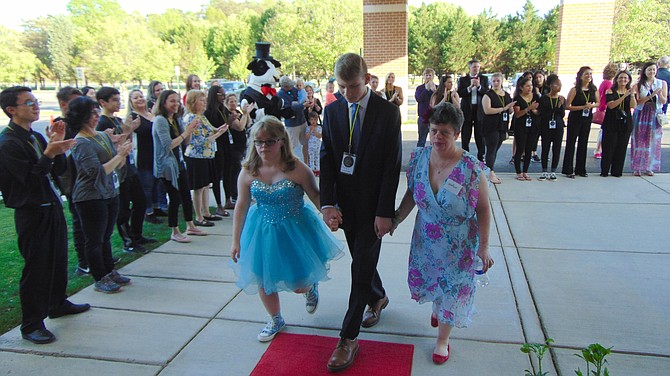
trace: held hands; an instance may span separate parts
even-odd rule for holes
[[[533,102],[529,107],[528,106],[529,110],[534,111],[532,110],[537,110],[539,106],[539,102]]]
[[[474,78],[476,79],[472,79],[471,84],[471,88],[478,87],[480,86],[480,79],[478,78]]]
[[[485,273],[494,265],[494,261],[491,257],[488,250],[488,247],[481,247],[480,245],[479,251],[478,249],[477,255],[483,262],[483,272]]]
[[[513,107],[517,102],[515,101],[513,101],[507,105],[503,108],[503,112],[509,111],[509,109]]]
[[[330,207],[322,209],[323,220],[332,232],[337,231],[339,227],[342,223],[342,214],[337,208],[333,207]]]
[[[385,234],[390,233],[393,228],[393,223],[392,218],[387,218],[376,216],[374,223],[374,230],[380,240]]]

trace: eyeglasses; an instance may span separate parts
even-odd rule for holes
[[[273,138],[275,139],[262,140],[258,140],[258,139],[253,141],[254,145],[258,147],[264,145],[268,147],[274,146],[280,139],[278,138]]]
[[[91,110],[91,114],[94,115],[98,115],[98,117],[101,113],[101,110],[99,109],[93,109],[95,110]]]
[[[22,105],[30,107],[36,106],[40,106],[42,103],[41,101],[37,100],[34,101],[30,100],[23,103],[17,103],[16,106],[22,106]]]

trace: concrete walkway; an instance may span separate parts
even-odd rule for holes
[[[543,365],[550,375],[571,375],[584,363],[573,355],[590,343],[598,342],[615,350],[608,360],[611,375],[659,375],[670,371],[670,252],[665,231],[670,227],[670,174],[659,174],[650,178],[603,178],[596,176],[573,180],[561,178],[556,182],[517,182],[511,174],[501,174],[504,183],[495,187],[491,198],[494,222],[490,243],[496,264],[490,273],[491,285],[479,290],[476,300],[478,311],[470,328],[453,330],[451,359],[443,366],[432,365],[431,356],[436,330],[429,326],[430,307],[411,301],[406,283],[406,264],[413,221],[404,222],[393,237],[385,238],[379,268],[391,301],[378,326],[362,332],[360,338],[414,344],[413,375],[520,375],[532,366],[529,357],[518,350],[523,342],[542,342],[550,336],[557,342]],[[0,375],[248,375],[268,346],[257,341],[255,337],[268,319],[257,295],[247,295],[236,288],[232,271],[228,267],[232,220],[224,219],[213,228],[209,237],[196,238],[188,246],[170,242],[122,269],[122,273],[131,276],[134,282],[117,295],[100,294],[89,287],[72,297],[73,302],[89,302],[94,308],[83,314],[45,322],[59,339],[51,345],[34,345],[21,339],[18,327],[0,337]],[[287,332],[336,336],[348,303],[350,257],[346,256],[332,264],[331,280],[321,284],[321,303],[315,315],[306,314],[302,295],[281,293],[282,312],[288,324]],[[404,192],[405,182],[402,176],[398,201]],[[301,374],[298,363],[294,374]]]

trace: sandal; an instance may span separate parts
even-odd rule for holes
[[[186,230],[186,234],[188,235],[199,236],[207,236],[208,234],[208,233],[195,227],[193,228],[189,228]]]
[[[640,171],[634,171],[633,174],[633,176],[640,176]]]
[[[215,214],[218,216],[223,217],[229,217],[230,215],[230,213],[228,211],[224,210],[217,210]]]
[[[201,221],[197,220],[197,219],[193,221],[196,226],[205,227],[212,227],[215,225],[203,218],[203,220]]]
[[[532,181],[532,178],[531,178],[526,174],[524,172],[523,176],[524,180],[528,181]]]
[[[654,172],[652,171],[646,171],[645,174],[647,176],[654,176]]]
[[[223,219],[220,216],[216,215],[212,216],[212,215],[208,216],[203,216],[203,218],[207,221],[219,221]]]
[[[526,181],[526,179],[521,175],[517,175],[516,178],[516,180],[521,181]]]
[[[491,183],[496,184],[501,184],[502,182],[502,180],[500,178],[496,177],[492,178],[494,179],[490,179]]]

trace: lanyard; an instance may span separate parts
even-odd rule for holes
[[[626,99],[622,100],[619,106],[620,110],[623,111],[624,109],[624,104],[625,100]],[[617,100],[622,98],[622,95],[621,94],[617,92],[616,95],[617,93]]]
[[[587,95],[583,89],[582,92],[582,93],[586,101],[585,103],[589,103],[590,101],[590,91],[589,89],[589,94]]]
[[[553,110],[558,107],[560,99],[560,97],[557,97],[556,100],[556,105],[554,105],[553,99],[550,95],[548,96],[550,101],[552,112],[552,120],[555,120],[555,114]]]
[[[498,95],[498,93],[494,91],[500,100],[501,102],[502,107],[505,107],[505,100],[504,95]]]
[[[217,109],[217,110],[223,119],[225,124],[226,122],[227,124],[227,118],[225,114],[218,108]]]
[[[116,131],[120,133],[119,134],[123,133],[123,129],[122,129],[121,125],[115,117],[106,115],[102,115],[106,117],[114,124],[115,128]]]
[[[91,139],[97,144],[103,148],[111,158],[113,158],[113,154],[112,149],[107,143],[104,139],[99,140],[97,135],[84,135],[85,138],[90,139]]]
[[[178,135],[175,138],[179,137],[180,132],[179,131],[178,126],[175,124],[174,119],[169,119],[168,122],[173,130],[174,130],[176,135]]]
[[[354,129],[356,122],[358,112],[360,108],[360,104],[356,103],[356,110],[354,114],[353,119],[350,119],[350,128],[349,149],[349,153],[351,153],[353,134]]]

